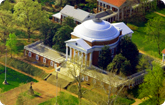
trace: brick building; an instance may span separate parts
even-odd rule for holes
[[[68,58],[72,58],[76,55],[81,56],[82,60],[83,63],[87,66],[95,65],[96,66],[98,65],[98,61],[99,53],[105,45],[109,46],[109,49],[110,47],[112,57],[114,57],[116,53],[119,42],[121,37],[128,35],[130,38],[132,35],[133,31],[122,22],[120,23],[114,23],[112,24],[106,21],[99,19],[94,19],[92,20],[88,20],[79,25],[75,27],[73,32],[71,34],[71,39],[67,41],[65,41],[66,45],[66,60],[68,60]],[[69,57],[68,55],[69,53]]]

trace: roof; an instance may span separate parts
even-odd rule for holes
[[[64,61],[65,59],[65,54],[64,54],[53,49],[42,44],[42,42],[38,41],[36,42],[26,46],[24,46],[24,50],[25,49],[29,51],[39,55],[46,58],[58,63],[60,63]]]
[[[70,45],[68,46],[73,46],[71,47],[75,46],[77,46],[75,47],[86,51],[92,48],[92,47],[87,44],[83,39],[79,38],[77,39],[71,39],[67,41],[64,42]]]
[[[90,13],[80,9],[79,8],[75,9],[74,8],[73,6],[67,5],[60,11],[60,13],[74,18],[75,19],[79,20],[81,22],[85,20],[90,14]]]
[[[61,19],[61,13],[60,12],[53,15],[52,16],[57,18],[60,19]]]
[[[112,23],[113,26],[118,27],[122,29],[122,35],[126,35],[134,32],[123,22],[118,22],[120,23]]]
[[[79,25],[77,25],[74,29],[74,30],[71,34],[77,37],[82,38],[90,42],[99,41],[103,41],[112,40],[118,37],[119,35],[119,30],[113,26],[113,25],[106,21],[98,19],[99,20],[101,21],[96,21],[97,19],[94,20],[88,20]]]
[[[108,15],[110,15],[114,12],[110,10],[106,10],[108,11],[103,11],[96,14],[95,13],[95,18],[100,18],[104,17]]]
[[[102,1],[113,5],[119,7],[125,2],[127,1],[125,0],[100,0]]]
[[[162,53],[165,54],[165,49],[163,49]]]

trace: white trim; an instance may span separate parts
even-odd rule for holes
[[[43,58],[43,63],[46,63],[46,58]]]
[[[50,66],[53,66],[53,61],[51,61],[50,64]]]
[[[37,54],[36,56],[36,60],[39,60],[39,56]]]
[[[29,50],[28,55],[30,57],[32,57],[32,54]]]

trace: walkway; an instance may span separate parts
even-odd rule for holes
[[[161,16],[165,17],[165,15],[161,13],[155,11],[155,13]]]

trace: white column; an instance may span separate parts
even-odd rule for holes
[[[66,46],[66,62],[68,59],[68,46]]]
[[[92,62],[92,54],[93,52],[90,53],[90,57],[89,64],[91,68]]]
[[[81,54],[82,64],[83,66],[83,52],[81,52]]]
[[[70,46],[70,61],[72,57],[72,48]]]
[[[85,66],[87,66],[87,54],[85,54]]]

